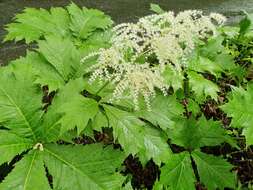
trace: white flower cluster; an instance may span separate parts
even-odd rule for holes
[[[150,104],[150,100],[155,94],[155,88],[159,89],[166,94],[167,87],[162,76],[166,64],[171,64],[177,71],[181,71],[183,67],[187,67],[187,59],[194,49],[196,39],[203,40],[213,35],[216,35],[216,28],[221,25],[226,21],[225,17],[216,13],[212,13],[207,16],[203,15],[202,11],[194,10],[182,11],[176,15],[172,12],[167,12],[159,15],[155,14],[140,18],[137,23],[125,23],[118,25],[113,28],[114,35],[112,38],[112,46],[108,49],[102,49],[83,58],[82,62],[93,56],[98,56],[98,62],[91,69],[93,73],[90,79],[91,82],[98,78],[104,81],[110,81],[116,84],[114,92],[112,96],[112,100],[117,100],[122,98],[124,94],[128,94],[133,99],[136,109],[138,109],[138,100],[140,96],[143,96],[148,109],[151,109]],[[149,61],[151,59],[156,61]]]

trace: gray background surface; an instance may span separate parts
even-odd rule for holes
[[[136,20],[140,17],[151,13],[149,9],[151,3],[156,3],[160,5],[163,9],[168,10],[173,10],[177,12],[182,10],[191,9],[201,9],[207,12],[217,12],[221,13],[225,15],[229,18],[230,22],[234,22],[238,20],[241,14],[241,10],[245,10],[253,14],[253,0],[71,0],[81,6],[85,6],[89,8],[97,8],[103,11],[111,16],[116,23],[132,21]],[[68,0],[0,0],[0,40],[2,40],[5,34],[4,25],[10,22],[15,14],[20,12],[26,7],[48,8],[52,6],[64,6],[69,4],[71,2]],[[5,64],[9,61],[18,57],[24,54],[27,47],[21,43],[0,43],[0,65]]]

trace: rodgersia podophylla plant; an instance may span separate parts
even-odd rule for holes
[[[34,44],[24,57],[19,58],[0,68],[0,174],[0,190],[124,190],[143,189],[162,190],[166,189],[179,190],[185,189],[189,190],[204,189],[212,190],[223,189],[249,189],[253,179],[251,161],[252,152],[250,148],[253,143],[253,110],[252,58],[253,52],[253,16],[249,14],[240,22],[239,27],[222,26],[226,19],[220,14],[212,13],[206,16],[200,11],[186,11],[176,14],[164,11],[157,5],[152,4],[151,9],[159,13],[139,19],[138,23],[126,23],[113,27],[113,22],[109,16],[98,10],[81,8],[72,3],[64,8],[57,7],[50,10],[27,8],[21,13],[16,15],[13,23],[6,25],[8,33],[4,40],[21,41]]]
[[[91,83],[98,78],[101,81],[110,81],[116,85],[115,89],[112,96],[111,101],[113,101],[124,98],[132,98],[135,105],[135,109],[139,110],[138,99],[143,96],[149,111],[151,108],[150,103],[150,99],[155,96],[155,88],[160,89],[165,96],[169,85],[165,83],[162,74],[165,70],[168,64],[174,70],[180,73],[183,69],[187,67],[188,58],[194,49],[196,40],[204,40],[211,36],[215,36],[217,32],[216,27],[223,25],[226,20],[225,16],[215,13],[205,16],[202,11],[194,10],[189,10],[176,14],[173,12],[166,12],[162,14],[155,14],[141,18],[137,23],[125,23],[117,25],[113,29],[114,34],[111,40],[112,46],[107,49],[101,49],[97,52],[92,53],[82,59],[84,61],[94,56],[98,56],[98,62],[90,68],[93,72],[90,78]]]

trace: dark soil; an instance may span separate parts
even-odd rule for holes
[[[152,160],[147,163],[143,169],[143,167],[141,163],[137,158],[131,155],[129,156],[128,156],[124,162],[125,170],[123,173],[124,174],[132,174],[133,177],[131,182],[133,187],[137,189],[145,188],[149,190],[152,190],[153,185],[155,181],[158,177],[160,173],[159,168]]]

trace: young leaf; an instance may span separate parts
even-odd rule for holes
[[[61,36],[65,36],[69,35],[69,31],[68,26],[69,22],[69,16],[66,10],[62,8],[52,8],[49,13],[47,10],[43,9],[26,8],[23,13],[16,15],[14,23],[8,24],[6,29],[8,33],[4,40],[5,41],[12,40],[19,41],[25,39],[26,43],[29,43],[40,39],[44,35],[49,35],[56,34]]]
[[[122,153],[109,147],[105,148],[98,144],[95,144],[83,146],[66,146],[52,145],[53,144],[44,146],[44,157],[45,163],[48,169],[54,180],[53,184],[55,189],[65,189],[78,190],[82,189],[89,190],[119,190],[123,182],[124,178],[117,173],[116,172],[116,168],[120,167],[124,157]]]
[[[174,154],[166,163],[161,169],[160,179],[155,185],[154,190],[159,190],[163,189],[162,187],[175,190],[195,190],[195,177],[191,164],[191,159],[189,153],[185,152],[178,154]]]
[[[29,64],[20,64],[13,64],[1,69],[0,72],[0,123],[5,127],[9,129],[21,137],[26,137],[31,138],[35,140],[37,138],[35,132],[36,128],[38,128],[41,116],[43,114],[41,110],[42,106],[41,99],[42,101],[42,94],[41,90],[37,86],[33,84],[35,77],[33,67]]]
[[[166,12],[157,4],[155,4],[151,3],[150,6],[150,10],[158,14],[161,14]]]
[[[30,148],[34,145],[33,144],[32,140],[20,137],[6,130],[0,130],[0,156],[1,154],[0,161],[0,165],[4,163],[4,162],[8,162],[17,155]]]
[[[22,160],[18,162],[12,172],[6,177],[2,183],[0,183],[0,189],[7,190],[38,190],[47,190],[51,189],[47,180],[44,165],[42,158],[41,152],[40,152],[36,150],[31,151],[31,152],[24,156]]]
[[[204,78],[202,75],[192,71],[191,70],[188,74],[190,86],[193,91],[196,95],[196,99],[199,101],[203,101],[207,96],[209,96],[214,99],[216,100],[218,96],[217,92],[219,92],[219,89],[217,85],[211,81]]]
[[[253,84],[249,84],[247,90],[242,89],[244,88],[238,87],[240,88],[234,87],[232,92],[229,98],[229,102],[222,106],[221,105],[222,110],[227,113],[229,117],[232,117],[232,120],[231,125],[234,127],[243,127],[243,133],[246,137],[246,144],[249,145],[253,144],[253,136],[251,132],[253,128],[253,112],[252,108],[253,100]]]
[[[198,150],[197,150],[192,153],[192,156],[197,166],[198,172],[200,177],[200,181],[209,189],[207,190],[225,189],[223,188],[228,187],[234,189],[235,187],[235,178],[236,180],[234,173],[230,172],[233,167],[230,163],[221,158],[210,155],[203,153]]]
[[[150,128],[151,127],[147,126],[134,115],[130,113],[120,110],[111,106],[104,106],[107,115],[109,120],[109,122],[113,129],[113,135],[115,139],[117,139],[122,146],[124,150],[127,154],[137,154],[141,157],[141,161],[145,162],[153,158],[156,163],[159,164],[163,161],[167,160],[171,153],[168,145],[162,135],[158,130]]]
[[[70,27],[72,31],[73,31],[75,36],[81,39],[87,39],[92,33],[98,29],[103,30],[105,30],[112,26],[113,22],[110,17],[106,15],[102,12],[98,10],[92,9],[88,9],[84,7],[81,10],[78,6],[73,3],[71,3],[67,8],[68,11],[71,16],[71,20]]]
[[[170,131],[168,131],[168,135],[171,139],[173,143],[182,146],[186,148],[193,149],[199,148],[205,146],[213,146],[218,145],[224,142],[227,142],[234,146],[234,142],[232,139],[227,133],[227,132],[223,127],[222,129],[222,124],[219,122],[214,121],[210,120],[206,120],[205,117],[202,116],[198,121],[192,118],[188,119],[184,119],[182,118],[178,120],[173,128],[172,127]]]
[[[62,38],[58,36],[55,36],[51,35],[53,36],[48,36],[46,37],[46,41],[39,41],[38,46],[39,44],[39,48],[38,50],[45,58],[55,69],[60,76],[61,76],[64,81],[67,81],[72,78],[75,78],[80,68],[80,56],[72,41],[68,38]]]

